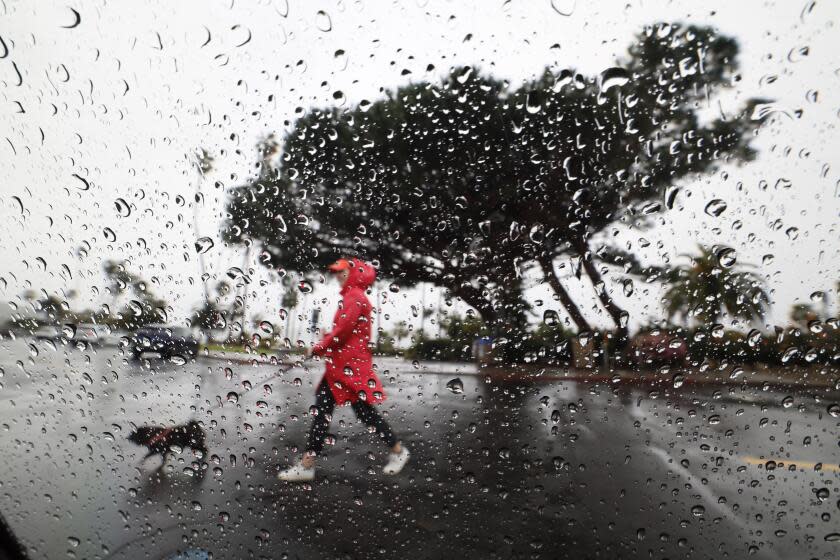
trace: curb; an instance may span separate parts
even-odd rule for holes
[[[591,384],[657,386],[675,389],[688,386],[705,387],[738,387],[743,389],[756,388],[802,390],[806,389],[830,392],[839,391],[838,383],[840,379],[836,379],[831,382],[822,382],[818,384],[811,384],[792,381],[769,379],[760,380],[756,379],[731,380],[725,379],[699,379],[688,376],[683,379],[682,384],[678,387],[673,387],[673,378],[664,378],[613,376],[601,374],[584,375],[578,374],[567,375],[545,374],[538,374],[491,372],[484,372],[491,377],[502,377],[506,380],[514,381],[551,382],[561,382],[565,381]]]
[[[641,376],[637,377],[621,376],[613,376],[602,374],[586,374],[576,373],[568,375],[530,373],[518,371],[503,371],[495,368],[475,371],[450,371],[430,369],[410,370],[406,373],[445,376],[488,376],[492,379],[507,381],[552,382],[570,382],[597,385],[631,385],[661,387],[672,389],[689,386],[702,387],[738,387],[743,389],[754,388],[762,389],[815,390],[827,392],[840,391],[840,378],[817,384],[811,384],[792,381],[769,379],[751,379],[747,378],[739,380],[719,379],[699,379],[686,376],[680,387],[673,387],[673,378]],[[210,354],[200,357],[234,364],[254,366],[294,366],[294,362],[284,360],[270,361],[259,357],[228,356]]]

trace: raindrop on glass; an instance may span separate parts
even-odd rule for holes
[[[202,237],[197,239],[195,243],[195,248],[197,253],[202,254],[206,253],[214,247],[214,241],[209,237]]]
[[[714,199],[705,206],[704,212],[708,215],[716,218],[720,216],[727,208],[726,202],[720,199]]]
[[[323,32],[328,32],[332,30],[332,25],[331,18],[328,13],[322,10],[319,10],[316,15],[316,25],[319,30]]]
[[[463,383],[459,378],[455,378],[446,383],[446,389],[455,394],[459,394],[463,393]]]

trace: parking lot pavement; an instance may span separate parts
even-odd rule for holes
[[[216,558],[592,558],[745,558],[835,558],[840,551],[837,487],[840,459],[832,397],[811,392],[693,386],[667,390],[576,381],[489,378],[443,368],[430,371],[404,361],[384,360],[378,365],[390,397],[381,408],[412,451],[412,463],[396,478],[381,474],[386,450],[359,425],[349,410],[337,410],[331,431],[335,437],[319,466],[317,481],[308,485],[281,483],[273,475],[293,459],[304,440],[318,371],[314,368],[290,370],[200,358],[183,366],[157,361],[127,362],[114,347],[83,352],[60,347],[54,351],[21,340],[2,343],[0,425],[5,466],[0,482],[0,507],[11,525],[25,541],[33,558],[167,558],[178,552],[207,550]],[[176,424],[194,417],[202,422],[209,436],[209,455],[204,462],[186,450],[161,465],[157,458],[142,461],[143,451],[125,439],[136,424]]]

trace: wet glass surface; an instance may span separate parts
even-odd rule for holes
[[[0,263],[0,514],[15,537],[0,537],[0,558],[210,558],[835,558],[838,552],[840,373],[840,178],[836,170],[839,6],[829,1],[672,3],[497,0],[492,2],[226,1],[141,4],[28,2],[0,1]]]

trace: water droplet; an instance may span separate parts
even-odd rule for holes
[[[705,514],[705,510],[704,506],[700,505],[696,505],[691,508],[691,513],[696,517],[701,517]]]
[[[548,326],[557,326],[560,322],[558,313],[554,310],[545,310],[543,318],[544,323]]]
[[[239,395],[235,392],[232,391],[228,393],[226,398],[227,402],[234,404],[238,403],[239,397]]]
[[[639,209],[639,212],[644,215],[649,215],[660,211],[662,206],[660,202],[651,202],[646,204]]]
[[[82,185],[76,184],[77,188],[81,190],[86,191],[90,189],[90,184],[87,179],[86,179],[82,177],[77,174],[72,174],[72,176],[78,180],[81,184]]]
[[[791,227],[787,229],[786,229],[785,233],[790,240],[794,240],[798,238],[799,232],[798,228],[796,227]]]
[[[790,408],[794,403],[794,398],[791,396],[786,396],[782,401],[782,406],[785,408]]]
[[[68,542],[70,546],[74,547],[74,548],[79,546],[81,541],[78,538],[74,537],[68,537]]]
[[[713,415],[708,418],[708,423],[711,425],[715,425],[720,423],[721,419],[719,415]]]
[[[171,356],[170,361],[172,363],[176,365],[183,365],[187,363],[187,359],[183,356],[178,354]]]
[[[599,76],[599,88],[602,93],[606,93],[610,89],[614,87],[620,87],[628,83],[630,79],[630,74],[624,68],[616,67],[605,69]]]
[[[400,291],[400,287],[399,285],[395,283],[391,283],[389,286],[389,291],[393,293],[399,293]]]
[[[840,542],[840,533],[830,533],[830,534],[825,535],[824,540],[828,542]]]
[[[106,226],[103,230],[103,234],[106,240],[110,242],[115,242],[116,240],[116,235],[114,231],[110,228]]]
[[[197,239],[195,243],[195,249],[198,254],[203,254],[207,252],[214,247],[214,241],[209,237],[202,237]]]
[[[79,12],[73,8],[69,8],[72,13],[72,22],[68,25],[63,25],[60,27],[67,29],[71,29],[77,27],[81,22],[81,17]]]
[[[800,352],[798,347],[792,346],[787,349],[782,355],[781,359],[782,363],[787,363],[799,354]]]
[[[734,266],[737,260],[737,254],[735,249],[726,247],[725,248],[719,249],[716,253],[716,255],[719,265],[724,268],[729,268]]]
[[[272,334],[274,331],[274,327],[272,323],[268,321],[261,321],[259,324],[259,328],[263,333],[268,334]]]
[[[670,186],[666,188],[665,195],[665,204],[668,209],[673,209],[675,201],[677,196],[681,190],[681,187],[675,186]]]
[[[575,10],[576,0],[551,0],[551,6],[555,12],[563,16],[571,16]]]
[[[526,108],[527,112],[531,114],[535,114],[540,112],[542,108],[540,100],[537,94],[529,92],[526,97]]]
[[[115,206],[118,213],[121,217],[128,217],[131,213],[131,209],[128,203],[122,198],[117,198],[115,201]]]
[[[319,10],[316,15],[316,25],[319,30],[323,32],[328,32],[332,30],[332,25],[331,18],[328,13],[322,10]]]
[[[313,287],[311,283],[307,281],[303,280],[305,281],[300,281],[298,284],[298,288],[301,293],[308,294],[312,292],[313,291]]]
[[[792,48],[789,52],[787,57],[789,61],[795,63],[800,61],[806,57],[810,54],[810,50],[808,46],[802,46],[798,47]]]
[[[468,80],[471,75],[473,71],[472,67],[467,66],[461,71],[459,75],[456,76],[456,80],[460,83],[463,84]]]
[[[727,208],[726,202],[720,199],[714,199],[706,205],[704,210],[706,214],[716,218],[720,216]]]
[[[458,378],[453,378],[446,384],[446,388],[451,392],[455,394],[459,394],[463,393],[463,385],[462,381]]]
[[[840,416],[840,405],[836,404],[829,405],[827,409],[827,411],[831,416],[836,418]]]

